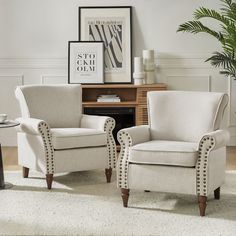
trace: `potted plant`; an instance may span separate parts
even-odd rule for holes
[[[236,22],[236,0],[219,0],[222,4],[220,11],[215,11],[217,10],[210,9],[203,7],[198,8],[193,15],[195,20],[185,22],[179,26],[177,32],[187,32],[195,34],[200,33],[207,33],[215,38],[221,43],[222,47],[222,51],[218,52],[214,52],[212,56],[206,60],[211,62],[214,67],[221,67],[222,69],[220,73],[234,78],[236,79]],[[204,18],[210,18],[214,20],[218,23],[220,31],[217,31],[212,29],[203,24],[200,20]]]

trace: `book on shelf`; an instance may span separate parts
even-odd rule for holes
[[[102,95],[98,96],[97,101],[98,102],[119,102],[122,100],[115,94],[108,94],[110,95],[105,94],[107,95]]]

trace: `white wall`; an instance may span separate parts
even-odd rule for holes
[[[67,46],[68,40],[78,40],[78,6],[123,5],[133,6],[133,54],[137,56],[141,55],[142,49],[154,48],[156,52],[158,68],[158,81],[167,83],[170,89],[201,90],[210,91],[224,91],[229,93],[231,97],[231,105],[228,110],[225,119],[225,124],[231,132],[231,144],[236,145],[236,81],[230,81],[220,75],[217,70],[204,61],[212,52],[219,49],[219,43],[205,34],[195,36],[190,34],[176,33],[178,25],[192,18],[192,13],[197,7],[202,5],[212,8],[219,8],[219,0],[164,0],[50,0],[0,0],[0,113],[8,113],[11,118],[19,116],[19,110],[14,97],[14,87],[19,84],[46,83],[59,83],[67,81]],[[0,129],[0,139],[3,145],[16,145],[15,130],[6,130]]]

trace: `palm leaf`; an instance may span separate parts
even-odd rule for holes
[[[205,61],[206,62],[210,61],[212,66],[217,67],[223,67],[224,70],[222,71],[220,71],[220,73],[226,75],[230,75],[236,78],[236,60],[226,53],[224,52],[214,52],[212,56]]]
[[[235,22],[236,20],[236,3],[231,0],[221,0],[222,4],[223,2],[223,7],[221,9],[223,17],[224,16],[230,19],[230,20]]]
[[[199,21],[188,21],[188,22],[181,24],[177,30],[177,32],[188,32],[196,34],[199,33],[207,33],[211,35],[216,38],[223,43],[224,42],[224,38],[222,33],[221,32],[217,32],[213,30],[212,30],[204,25]]]
[[[235,54],[236,50],[236,0],[220,0],[222,3],[222,8],[218,11],[210,9],[203,7],[198,8],[194,13],[194,21],[188,21],[182,24],[178,27],[177,32],[187,32],[195,34],[200,33],[205,33],[210,35],[214,37],[222,44],[222,48],[223,52],[214,52],[212,56],[205,61],[210,61],[211,65],[215,67],[220,67],[224,69],[219,73],[226,75],[232,75],[236,80],[236,58]],[[214,20],[219,23],[220,31],[215,31],[203,24],[200,20],[204,18],[210,18]]]
[[[205,8],[206,7],[201,7],[195,11],[194,14],[194,18],[197,20],[204,18],[211,18],[219,21],[226,25],[230,25],[231,23],[231,21],[226,17],[217,12],[217,11]]]
[[[221,66],[225,68],[232,64],[232,58],[224,52],[215,52],[214,51],[213,56],[212,56],[205,61],[206,62],[210,61],[212,65],[216,67],[220,67]]]

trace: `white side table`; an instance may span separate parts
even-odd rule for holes
[[[3,163],[2,157],[1,142],[0,145],[0,190],[5,189],[11,188],[13,185],[9,183],[4,182],[4,178]],[[4,123],[0,123],[0,128],[8,128],[16,126],[17,126],[21,123],[14,121],[7,121]]]

